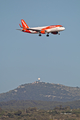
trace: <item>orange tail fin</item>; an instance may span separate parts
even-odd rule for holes
[[[21,21],[23,29],[24,30],[26,29],[24,28],[29,28],[25,21],[22,19]]]

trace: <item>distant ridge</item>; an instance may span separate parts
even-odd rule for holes
[[[37,81],[33,83],[30,83],[18,86],[16,89],[10,91],[5,93],[1,93],[0,96],[0,102],[3,101],[18,100],[34,100],[49,101],[53,101],[64,102],[71,101],[80,100],[80,88],[78,87],[70,87],[59,84],[55,84],[51,83],[39,82]]]
[[[17,109],[15,110],[30,108],[36,107],[38,109],[46,109],[44,110],[54,109],[56,107],[61,107],[59,106],[66,107],[70,107],[71,109],[75,109],[80,108],[80,100],[68,102],[62,102],[48,101],[40,101],[26,100],[13,100],[5,102],[0,102],[0,107],[3,109],[10,109],[8,110],[13,109]]]

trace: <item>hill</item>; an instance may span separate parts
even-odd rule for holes
[[[18,100],[34,100],[49,101],[57,101],[61,102],[59,101],[63,102],[72,101],[79,100],[80,98],[80,88],[76,87],[70,87],[58,84],[49,83],[41,82],[37,82],[37,81],[33,83],[30,83],[18,86],[16,89],[10,91],[5,93],[1,93],[0,96],[0,102],[3,101]]]

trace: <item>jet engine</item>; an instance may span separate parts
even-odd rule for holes
[[[51,32],[51,33],[56,35],[57,34],[59,33],[57,32]]]

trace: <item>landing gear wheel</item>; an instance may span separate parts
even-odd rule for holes
[[[60,33],[57,34],[60,35]]]
[[[45,35],[48,37],[49,37],[49,34]]]
[[[39,36],[41,36],[41,33],[39,33]]]

